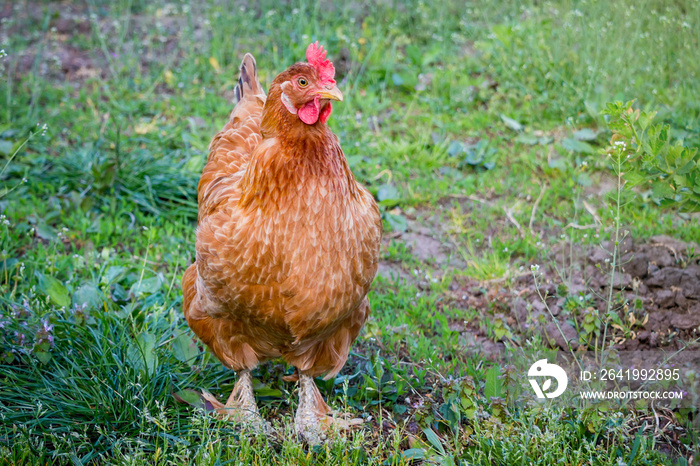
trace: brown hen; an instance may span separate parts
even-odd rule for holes
[[[366,296],[377,270],[382,227],[378,207],[371,194],[355,180],[335,135],[326,124],[332,110],[331,102],[344,100],[334,81],[334,68],[317,42],[307,48],[307,63],[296,63],[273,79],[267,98],[258,80],[255,60],[249,53],[243,58],[236,93],[238,100],[225,127],[212,139],[209,156],[198,186],[199,211],[196,238],[196,260],[186,271],[182,280],[184,312],[189,326],[226,366],[238,372],[239,378],[226,405],[217,404],[218,411],[263,427],[254,398],[250,370],[265,360],[281,357],[298,370],[300,385],[300,400],[295,419],[296,430],[310,443],[319,443],[325,436],[324,429],[333,424],[345,427],[345,423],[328,416],[330,411],[313,381],[314,376],[332,377],[338,373],[348,358],[349,349],[367,318],[371,307]]]

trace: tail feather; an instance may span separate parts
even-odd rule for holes
[[[240,76],[235,91],[237,102],[252,95],[263,94],[264,96],[264,92],[258,78],[256,62],[254,58],[250,53],[246,53],[240,66]]]

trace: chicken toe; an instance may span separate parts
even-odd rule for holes
[[[203,396],[208,402],[212,404],[216,413],[222,418],[227,418],[235,422],[249,427],[254,431],[267,434],[271,432],[271,425],[262,418],[259,412],[254,395],[252,380],[252,376],[250,370],[243,370],[238,372],[238,379],[225,405],[221,403],[213,396],[205,392]]]
[[[310,445],[317,445],[322,443],[328,438],[328,434],[335,428],[339,430],[347,430],[360,425],[364,422],[360,419],[342,419],[332,416],[333,412],[323,399],[321,394],[311,376],[299,373],[299,403],[295,417],[295,426],[297,433]]]

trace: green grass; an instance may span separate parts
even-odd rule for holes
[[[355,2],[344,6],[303,2],[293,7],[267,1],[258,6],[134,0],[88,1],[72,10],[54,2],[9,2],[14,12],[0,26],[0,99],[0,208],[6,221],[0,228],[0,462],[9,464],[82,463],[149,464],[408,464],[410,454],[430,464],[674,464],[698,454],[698,434],[689,428],[675,445],[651,435],[635,435],[641,414],[531,404],[507,406],[488,395],[494,388],[487,371],[508,372],[503,364],[478,351],[466,351],[455,322],[468,321],[498,340],[500,310],[467,308],[456,303],[452,287],[462,279],[507,280],[541,259],[563,233],[574,242],[594,244],[611,237],[615,219],[605,191],[614,189],[609,161],[598,152],[610,135],[600,113],[607,101],[636,99],[640,108],[652,108],[689,147],[700,145],[700,60],[700,6],[695,2],[506,2]],[[387,239],[382,258],[408,274],[408,280],[377,279],[371,293],[373,313],[339,379],[319,384],[333,406],[366,416],[369,427],[324,447],[308,450],[291,435],[296,386],[280,379],[287,369],[278,362],[256,370],[263,412],[282,432],[272,439],[257,438],[174,401],[173,391],[204,388],[221,396],[233,387],[234,376],[209,354],[191,346],[181,307],[180,276],[193,257],[197,183],[209,141],[228,116],[239,63],[245,51],[255,54],[264,86],[303,54],[308,42],[319,39],[329,51],[346,101],[335,107],[329,124],[339,137],[354,173],[380,199],[387,233],[424,227],[442,237],[448,259],[423,264],[398,237]],[[700,238],[698,217],[662,209],[643,193],[623,208],[620,223],[637,239],[665,233],[686,241]],[[569,223],[594,223],[582,200],[594,206],[603,224],[595,234],[562,229]],[[68,50],[82,55],[84,68],[65,77],[61,62]],[[533,334],[519,342],[527,351],[543,350],[546,345]],[[63,33],[58,20],[74,18],[85,33]],[[593,130],[583,145],[575,136],[584,127]]]

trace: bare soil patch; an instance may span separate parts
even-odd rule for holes
[[[597,313],[602,317],[608,306],[607,302],[612,285],[613,309],[622,316],[623,326],[610,328],[608,335],[616,348],[623,350],[642,350],[659,348],[680,349],[687,342],[700,338],[700,265],[695,252],[699,250],[696,244],[683,242],[666,236],[658,236],[637,244],[628,239],[621,243],[621,269],[611,281],[610,267],[612,244],[608,242],[598,246],[575,246],[574,263],[570,265],[569,246],[565,245],[550,251],[549,264],[561,264],[558,268],[551,265],[541,265],[542,275],[536,281],[532,273],[524,273],[509,282],[479,282],[472,280],[464,280],[455,294],[455,305],[476,309],[493,309],[495,315],[503,317],[505,321],[517,334],[526,335],[539,332],[553,345],[567,350],[569,343],[574,350],[583,342],[584,319],[588,313]],[[559,328],[553,323],[552,315],[558,320]]]

